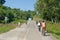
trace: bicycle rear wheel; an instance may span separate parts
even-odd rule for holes
[[[45,36],[45,29],[42,29],[42,35]]]

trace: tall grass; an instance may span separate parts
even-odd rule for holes
[[[3,33],[15,28],[17,26],[14,24],[1,24],[0,27],[0,33]]]
[[[60,23],[55,23],[47,22],[47,30],[48,32],[53,34],[58,40],[60,40]]]

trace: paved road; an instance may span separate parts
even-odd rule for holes
[[[40,31],[39,33],[37,26],[36,28],[36,24],[35,21],[28,21],[28,23],[26,25],[25,23],[19,28],[14,29],[6,33],[0,34],[0,40],[56,40],[54,37],[49,34],[46,36],[42,36]]]

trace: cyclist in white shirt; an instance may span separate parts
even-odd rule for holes
[[[40,32],[40,28],[41,24],[39,20],[37,24],[39,30]]]

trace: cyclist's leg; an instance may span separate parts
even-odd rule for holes
[[[45,37],[45,29],[43,29],[43,34]]]
[[[42,33],[43,36],[43,27],[41,31]]]
[[[45,37],[45,28],[43,28],[43,34]]]
[[[46,29],[42,28],[42,35],[46,36],[45,35],[45,30]]]
[[[40,30],[40,25],[39,27],[39,32]]]

